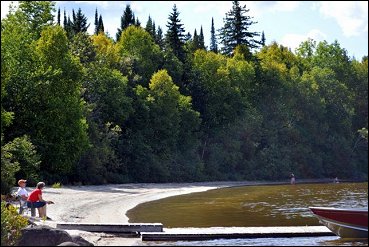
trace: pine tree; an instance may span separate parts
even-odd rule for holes
[[[73,36],[72,23],[69,16],[68,17],[67,19],[65,8],[64,10],[64,14],[63,27],[67,34],[67,36],[70,40]]]
[[[226,15],[226,17],[224,20],[224,27],[219,30],[220,34],[221,43],[223,44],[222,51],[224,54],[228,55],[232,54],[236,46],[242,44],[246,45],[249,49],[258,48],[261,42],[254,39],[255,36],[260,36],[260,33],[256,32],[249,32],[248,30],[251,25],[258,23],[251,20],[253,17],[248,16],[247,13],[250,9],[246,9],[246,4],[242,8],[239,4],[239,1],[233,1],[232,11],[231,9]]]
[[[166,26],[168,27],[168,28],[165,39],[166,47],[172,50],[175,55],[179,60],[184,61],[185,57],[183,46],[184,44],[184,35],[185,31],[182,24],[179,22],[181,21],[178,17],[180,13],[177,10],[176,4],[174,4],[173,11],[169,16],[169,20]]]
[[[131,25],[135,25],[136,23],[135,17],[133,12],[129,4],[125,6],[127,7],[126,8],[123,14],[123,16],[121,16],[121,22],[120,29],[119,27],[116,36],[116,40],[118,41],[121,35],[122,31],[126,28]]]
[[[146,24],[145,30],[150,34],[153,36],[153,23],[150,15],[149,14],[148,20]]]
[[[96,7],[95,14],[95,19],[94,23],[95,27],[94,34],[96,34],[97,36],[98,32],[99,23],[98,16],[98,12]]]
[[[98,22],[98,30],[97,34],[101,33],[100,32],[104,33],[104,26],[101,14],[100,14]]]
[[[76,34],[80,32],[87,32],[87,30],[90,25],[89,23],[87,26],[87,17],[82,13],[81,8],[79,8],[76,15],[75,14],[73,9],[73,28],[74,34]]]
[[[139,21],[138,17],[137,17],[134,25],[138,27],[141,26],[141,22]]]
[[[195,29],[193,37],[193,45],[194,51],[195,51],[200,48],[200,44],[199,37],[197,33],[197,30]]]
[[[163,51],[165,43],[164,42],[163,36],[163,32],[160,26],[158,26],[158,29],[155,36],[155,43],[159,45],[159,46]]]
[[[212,51],[216,53],[218,53],[218,49],[216,37],[214,25],[214,21],[212,17],[211,32],[210,49],[210,51]]]
[[[204,49],[206,50],[204,39],[203,30],[202,26],[201,24],[199,39],[199,47],[200,49]]]
[[[66,31],[66,28],[68,24],[67,17],[66,16],[66,12],[64,8],[64,15],[63,26]]]
[[[264,31],[262,31],[261,40],[261,45],[264,46],[265,46],[266,40],[265,36]]]
[[[186,44],[187,41],[191,41],[192,37],[192,36],[189,31],[184,37],[184,41]]]
[[[61,26],[60,25],[60,8],[58,8],[57,19],[57,25]]]

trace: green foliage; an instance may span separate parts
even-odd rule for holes
[[[1,95],[2,191],[9,191],[19,176],[36,181],[36,177],[49,182],[95,184],[133,182],[172,182],[209,180],[284,179],[292,172],[301,178],[332,177],[367,179],[368,145],[367,141],[368,111],[368,60],[366,55],[360,62],[350,58],[337,41],[330,44],[325,41],[318,43],[310,39],[300,44],[295,54],[288,48],[274,42],[255,52],[253,48],[266,41],[264,36],[260,42],[253,38],[259,35],[247,29],[254,23],[247,14],[248,10],[235,0],[231,11],[227,13],[220,35],[225,55],[217,54],[213,21],[211,51],[205,50],[202,30],[184,38],[184,30],[175,4],[169,17],[164,46],[163,31],[150,18],[144,30],[128,5],[124,14],[116,42],[101,31],[91,36],[86,33],[87,21],[80,10],[71,20],[64,15],[64,29],[58,25],[52,26],[53,2],[21,2],[18,11],[13,10],[2,20],[1,43]],[[96,10],[95,29],[102,28],[98,15]]]
[[[21,229],[27,226],[28,224],[28,220],[24,217],[18,214],[17,209],[13,206],[11,205],[7,206],[5,201],[1,201],[1,246],[13,246],[17,245],[17,243],[21,236]]]
[[[1,149],[1,194],[5,194],[9,193],[16,181],[15,176],[16,172],[20,170],[19,162],[14,158],[12,153],[2,148]]]
[[[89,63],[95,60],[96,52],[93,46],[92,40],[90,36],[85,32],[80,32],[73,36],[73,37],[69,45],[69,49],[70,49],[72,54],[79,58],[79,59],[82,64]]]
[[[196,141],[193,137],[197,129],[199,122],[199,114],[191,109],[191,98],[181,95],[179,91],[179,87],[175,85],[166,70],[160,70],[152,76],[148,89],[141,86],[137,86],[136,93],[137,97],[134,103],[135,109],[135,114],[128,120],[129,126],[125,134],[128,139],[122,144],[124,155],[122,154],[128,165],[128,170],[133,181],[141,181],[164,182],[172,180],[173,176],[181,174],[181,177],[176,177],[176,181],[180,181],[190,172],[197,176],[199,173],[199,162],[196,162]],[[180,154],[179,148],[183,142],[184,148],[187,160]],[[188,127],[186,130],[180,127]],[[186,137],[186,140],[179,138]],[[130,150],[136,150],[132,153]]]
[[[157,71],[161,60],[160,49],[158,45],[156,45],[153,39],[149,33],[140,27],[132,26],[128,26],[122,33],[118,45],[120,49],[120,52],[123,57],[130,57],[135,61],[133,69],[133,72],[141,77],[139,84],[146,85],[155,71]]]
[[[7,143],[1,147],[1,193],[4,194],[9,193],[11,189],[14,185],[16,183],[16,179],[25,178],[30,182],[36,183],[39,177],[40,158],[36,151],[34,146],[29,139],[27,135],[20,137],[16,138],[12,141]]]
[[[121,34],[125,29],[131,25],[135,25],[135,16],[129,4],[127,4],[125,10],[121,18],[120,29],[119,27],[116,36],[116,41],[119,42],[121,35]]]
[[[182,23],[180,23],[179,14],[180,14],[177,8],[175,3],[172,10],[172,13],[169,15],[168,20],[167,26],[168,28],[167,32],[165,36],[165,42],[167,49],[171,49],[174,54],[179,60],[183,62],[185,58],[184,49],[183,51],[184,40],[184,36],[185,30]]]
[[[55,12],[55,2],[51,1],[19,1],[19,14],[24,15],[28,27],[31,31],[37,35],[36,38],[40,38],[39,37],[44,27],[49,26],[53,24],[53,18],[54,20],[53,12]]]
[[[87,32],[87,30],[90,25],[91,24],[87,24],[87,18],[82,12],[81,8],[79,8],[76,15],[75,13],[74,15],[74,9],[73,12],[73,17],[72,28],[74,35],[75,35],[81,32]]]
[[[62,186],[60,182],[57,182],[53,184],[52,183],[51,188],[61,188]]]
[[[31,184],[36,184],[39,179],[40,168],[41,158],[39,154],[37,153],[36,148],[32,143],[28,135],[16,138],[11,142],[8,143],[3,146],[3,149],[7,152],[11,153],[14,158],[16,159],[19,164],[20,169],[16,174],[17,179],[23,178],[27,178],[27,181]]]
[[[232,10],[229,11],[224,19],[224,25],[219,31],[220,41],[223,45],[222,50],[223,54],[230,55],[232,54],[236,46],[243,44],[250,48],[258,48],[261,42],[254,39],[255,36],[259,36],[261,34],[257,32],[250,32],[249,29],[250,26],[257,23],[251,20],[253,17],[248,16],[249,9],[246,9],[246,5],[240,6],[239,1],[232,1]]]

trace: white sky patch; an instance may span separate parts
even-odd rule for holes
[[[88,4],[96,6],[99,10],[99,8],[105,9],[118,7],[125,6],[128,4],[131,4],[131,1],[74,1],[74,3],[79,4]],[[68,3],[65,1],[60,1],[60,3],[64,3],[62,2]]]
[[[368,30],[368,2],[359,2],[357,1],[343,2],[321,2],[318,4],[320,12],[326,17],[330,18],[334,18],[342,30],[343,34],[347,37],[357,36]]]
[[[290,50],[294,52],[296,48],[298,48],[301,43],[307,40],[310,38],[317,42],[317,43],[326,39],[327,37],[327,35],[322,32],[321,31],[316,29],[312,29],[309,33],[305,35],[297,34],[286,34],[279,43],[283,45],[292,49]]]
[[[300,6],[301,2],[297,1],[251,1],[249,2],[245,1],[241,1],[240,3],[243,7],[246,3],[246,9],[250,9],[251,10],[247,13],[253,16],[259,18],[266,15],[267,13],[284,12],[290,12],[294,11]],[[232,6],[232,4],[231,3],[230,6],[230,10]]]
[[[9,13],[9,8],[12,1],[1,1],[1,19],[5,18],[8,13]],[[13,4],[16,8],[18,5],[18,1],[13,1]]]
[[[273,10],[274,11],[281,11],[290,12],[295,10],[299,7],[300,3],[299,1],[278,1],[277,0],[276,5]]]

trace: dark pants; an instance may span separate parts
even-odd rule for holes
[[[42,202],[38,201],[39,202],[33,202],[27,201],[27,207],[31,209],[31,215],[32,217],[36,216],[36,212],[35,208],[39,208],[45,206],[46,204],[46,202]]]

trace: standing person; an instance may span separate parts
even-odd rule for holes
[[[28,197],[28,193],[26,189],[25,190],[27,180],[21,179],[18,182],[19,187],[16,194],[19,196],[20,202],[19,214],[22,214],[24,207],[27,202]]]
[[[335,183],[339,183],[338,177],[335,177],[334,182]]]
[[[295,176],[292,172],[290,176],[291,180],[291,184],[294,185],[295,183]]]
[[[50,219],[46,214],[46,204],[52,204],[55,202],[44,200],[42,196],[42,190],[44,189],[45,185],[45,183],[44,182],[41,182],[37,183],[36,189],[32,191],[29,195],[27,202],[27,206],[31,208],[37,208],[39,213],[39,217],[42,218],[46,217],[46,219]]]

